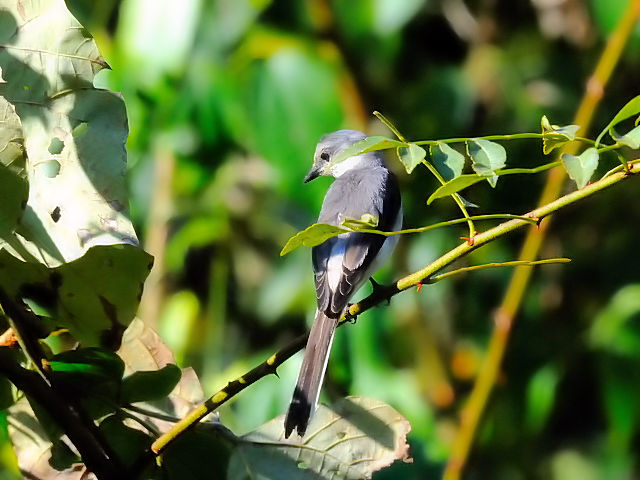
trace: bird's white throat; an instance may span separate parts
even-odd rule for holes
[[[328,171],[328,172],[332,177],[337,178],[345,173],[350,170],[363,167],[367,160],[367,155],[356,155],[348,158],[332,166]]]

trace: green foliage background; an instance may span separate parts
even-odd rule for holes
[[[388,0],[306,1],[232,0],[68,0],[68,6],[93,35],[112,70],[100,72],[96,83],[122,93],[129,113],[129,177],[134,223],[146,250],[156,257],[155,276],[148,281],[139,316],[156,326],[182,366],[194,366],[208,394],[261,361],[306,328],[315,309],[309,250],[300,249],[280,259],[279,252],[288,237],[315,221],[329,179],[302,185],[319,136],[339,128],[358,128],[373,134],[390,134],[370,113],[381,110],[411,140],[538,130],[541,114],[558,124],[570,123],[587,78],[626,1],[569,2],[563,7],[542,7],[536,2],[466,2],[471,17],[464,16],[457,1]],[[629,478],[640,473],[638,450],[640,378],[640,262],[636,253],[640,206],[637,181],[626,183],[555,216],[542,257],[572,257],[572,264],[537,268],[508,349],[501,382],[487,410],[467,471],[468,478],[550,478],[554,479]],[[490,332],[491,311],[498,305],[511,272],[496,268],[397,295],[390,305],[365,313],[356,324],[338,331],[324,393],[329,400],[351,393],[387,401],[410,420],[413,465],[394,465],[376,478],[428,478],[442,471],[456,427],[456,416],[472,384]],[[290,398],[301,355],[280,368],[280,378],[264,378],[221,410],[223,422],[237,433],[247,432],[284,411]],[[502,178],[494,191],[483,181],[464,194],[479,207],[471,213],[522,213],[534,207],[545,176],[513,176]],[[391,267],[377,277],[387,282],[421,267],[458,243],[466,231],[463,225],[402,238]],[[440,200],[427,207],[426,200],[437,184],[419,169],[409,177],[397,161],[389,162],[401,181],[407,228],[459,217],[453,201]],[[594,126],[598,131],[628,99],[638,94],[640,38],[637,34],[614,74]],[[466,260],[469,264],[516,259],[522,236],[517,235],[483,247]],[[532,167],[546,162],[536,140],[506,143],[509,167]],[[2,480],[16,477],[5,431],[0,428]]]

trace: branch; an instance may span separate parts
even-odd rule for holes
[[[629,172],[617,172],[579,190],[573,192],[547,205],[534,210],[523,216],[508,221],[475,236],[473,243],[465,242],[447,253],[424,268],[399,280],[394,284],[387,286],[379,286],[374,289],[373,293],[358,303],[351,305],[339,322],[340,326],[376,305],[409,288],[436,281],[435,274],[453,262],[483,245],[499,238],[521,227],[531,224],[531,219],[539,221],[547,215],[633,176],[640,173],[640,163],[630,165]],[[151,449],[157,455],[161,454],[167,447],[181,435],[196,425],[198,421],[214,411],[231,398],[258,380],[270,374],[275,374],[278,367],[305,346],[308,335],[304,335],[297,338],[288,345],[242,376],[232,381],[196,408],[153,443]]]
[[[501,305],[497,310],[494,319],[495,327],[490,340],[486,358],[474,385],[467,404],[460,414],[460,429],[454,441],[450,458],[443,476],[444,480],[458,480],[465,465],[476,430],[492,389],[496,382],[513,322],[518,311],[530,277],[530,268],[516,268]],[[579,135],[584,135],[591,123],[596,108],[603,96],[605,87],[637,22],[640,11],[640,0],[630,0],[627,8],[614,32],[609,39],[592,76],[588,80],[585,93],[577,112],[573,123],[582,126]],[[566,176],[562,168],[551,170],[539,201],[539,205],[551,204],[560,195]],[[519,259],[523,261],[532,261],[536,259],[550,222],[545,222],[539,232],[529,231],[525,239]],[[561,150],[566,153],[575,153],[578,144],[573,142]]]
[[[0,373],[7,377],[17,388],[36,401],[43,407],[63,430],[77,449],[88,469],[96,475],[101,480],[116,480],[123,477],[123,470],[118,461],[101,442],[101,434],[93,422],[87,422],[83,415],[70,404],[68,400],[61,395],[53,388],[37,373],[20,366],[12,352],[6,347],[1,347],[0,352]]]

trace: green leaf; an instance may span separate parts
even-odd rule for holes
[[[579,189],[584,187],[589,181],[598,166],[599,155],[596,149],[592,147],[586,150],[577,156],[566,154],[567,153],[561,155],[562,161],[571,179],[575,181]]]
[[[610,353],[623,358],[634,359],[640,358],[640,334],[634,322],[640,314],[640,284],[635,283],[624,286],[614,294],[607,304],[595,318],[589,331],[588,341],[591,348]]]
[[[637,126],[630,131],[623,135],[618,135],[616,131],[612,127],[609,132],[612,138],[617,142],[627,146],[633,149],[637,149],[640,148],[640,126]]]
[[[577,125],[568,125],[564,126],[552,125],[549,121],[546,116],[542,116],[541,123],[543,138],[543,153],[546,155],[555,149],[560,147],[570,141],[575,140],[576,135],[580,127]]]
[[[505,166],[506,162],[506,151],[500,144],[482,139],[473,139],[467,142],[468,155],[472,158],[472,169],[479,175],[488,176],[487,180],[492,187],[496,186],[498,177],[495,171]]]
[[[0,412],[10,407],[14,402],[13,391],[11,382],[4,376],[0,376]]]
[[[117,382],[121,380],[124,372],[124,364],[118,355],[110,351],[97,348],[81,348],[81,349],[66,351],[52,357],[49,363],[51,369],[58,377],[62,374],[80,374],[85,376],[79,381],[87,382],[86,375],[113,380]]]
[[[526,423],[530,431],[535,433],[540,431],[544,426],[551,412],[555,399],[556,388],[559,378],[557,369],[552,365],[546,365],[538,370],[532,377],[528,384],[526,394]]]
[[[116,454],[122,465],[126,468],[132,467],[146,449],[150,447],[152,440],[150,436],[138,429],[125,425],[122,418],[118,414],[114,414],[107,417],[100,422],[99,429],[103,435],[108,444]]]
[[[454,194],[470,186],[483,180],[491,178],[493,176],[491,175],[464,174],[466,175],[461,175],[449,181],[435,190],[427,200],[427,205],[431,204],[434,200]]]
[[[445,143],[437,143],[430,146],[430,154],[432,163],[436,169],[444,179],[445,181],[449,181],[461,175],[464,167],[465,161],[465,156]]]
[[[324,223],[316,223],[299,232],[288,240],[280,253],[281,257],[302,246],[311,247],[321,244],[328,239],[343,233],[350,232],[347,229]]]
[[[146,401],[153,400],[168,396],[178,383],[181,377],[181,370],[175,365],[169,364],[158,370],[148,371],[138,371],[126,377],[123,382],[120,396],[122,404],[127,404]]]
[[[358,219],[347,217],[341,222],[341,225],[347,228],[352,230],[365,229],[375,229],[378,225],[379,220],[376,216],[366,213]]]
[[[13,106],[4,98],[0,96],[0,224],[0,240],[12,232],[17,225],[21,217],[28,198],[28,184],[26,179],[25,160],[25,154],[23,144],[23,135],[20,119],[17,115]]]
[[[610,122],[602,131],[598,136],[595,141],[597,146],[604,135],[614,126],[624,120],[632,116],[636,115],[640,113],[640,94],[631,100],[626,104],[622,108],[614,117]]]
[[[287,441],[283,441],[283,414],[243,437],[233,452],[228,469],[227,479],[232,480],[251,478],[340,478],[352,479],[370,478],[373,473],[390,465],[395,461],[411,462],[406,436],[410,430],[409,422],[390,406],[376,400],[360,397],[348,397],[337,402],[330,407],[320,406],[312,418],[305,437],[301,439],[295,436]],[[267,472],[277,472],[277,476],[267,476]]]
[[[415,167],[421,163],[425,159],[426,155],[426,151],[421,147],[415,144],[410,143],[408,147],[398,147],[397,151],[401,162],[403,163],[408,174],[411,174]]]
[[[401,147],[408,147],[409,144],[381,136],[370,136],[348,147],[335,157],[327,168],[327,169],[351,157],[370,152],[375,151]]]
[[[9,253],[6,249],[0,249],[0,268],[4,273],[0,278],[0,287],[13,296],[30,299],[46,308],[54,314],[59,325],[68,329],[74,337],[86,346],[102,345],[110,348],[119,343],[121,334],[134,316],[137,309],[144,281],[151,267],[151,257],[139,248],[131,245],[93,246],[83,257],[55,268],[48,268],[39,262],[25,263]]]

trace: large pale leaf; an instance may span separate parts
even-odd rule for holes
[[[137,372],[152,372],[156,371],[159,375],[159,383],[163,383],[166,376],[171,374],[166,368],[176,363],[173,354],[155,331],[141,320],[136,317],[122,336],[122,344],[118,352],[125,364],[125,381]],[[192,368],[185,368],[179,381],[167,397],[159,400],[145,402],[145,408],[161,413],[182,417],[204,399],[202,388]],[[147,418],[152,422],[162,431],[167,430],[172,424],[153,418]]]
[[[67,329],[86,346],[94,345],[117,346],[123,331],[135,314],[144,281],[151,266],[150,257],[136,247],[130,245],[95,246],[81,258],[54,268],[48,268],[38,262],[26,263],[0,248],[0,286],[10,295],[31,301],[49,310],[59,324]]]
[[[409,422],[390,406],[376,400],[360,397],[347,397],[331,407],[320,406],[314,415],[303,438],[295,436],[286,441],[283,437],[283,416],[277,417],[256,430],[244,436],[234,451],[229,465],[227,479],[234,480],[253,478],[268,479],[315,479],[319,478],[348,479],[371,478],[372,474],[398,460],[411,462],[406,436],[410,430]]]
[[[26,398],[24,396],[8,410],[7,422],[9,435],[17,458],[19,468],[26,478],[68,480],[80,480],[84,478],[96,478],[92,476],[82,477],[88,474],[85,467],[78,463],[80,459],[73,453],[67,445],[68,440],[61,438],[52,443],[44,429],[37,419],[31,406]]]
[[[0,239],[11,233],[19,221],[28,197],[28,184],[26,180],[25,159],[21,124],[13,106],[4,98],[0,96]]]
[[[8,197],[9,203],[0,208],[0,259],[9,270],[0,279],[2,286],[20,299],[44,292],[49,296],[40,296],[56,314],[56,319],[86,345],[115,343],[134,315],[151,260],[140,248],[127,212],[125,143],[128,133],[126,113],[123,101],[116,93],[93,88],[94,73],[108,66],[88,33],[68,11],[63,0],[5,2],[0,14],[0,66],[4,82],[0,84],[0,96],[10,107],[3,107],[6,129],[0,138],[3,148],[0,197]],[[28,181],[28,198],[24,186],[18,189],[15,177],[4,178],[6,172],[25,174]],[[19,155],[23,145],[27,163],[23,167]],[[101,250],[89,254],[92,246],[101,246]],[[12,117],[12,108],[19,120]]]

